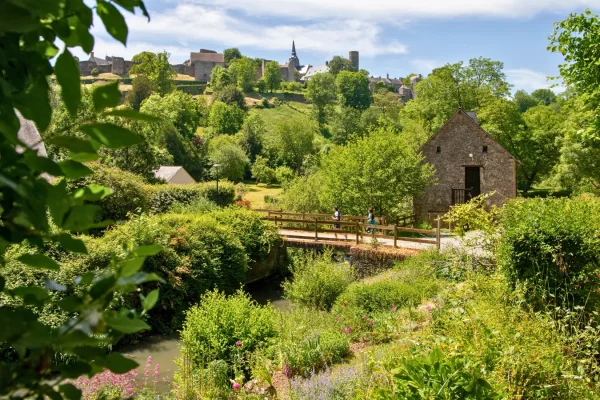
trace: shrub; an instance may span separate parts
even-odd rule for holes
[[[230,367],[230,374],[233,378],[233,367],[246,370],[250,366],[245,364],[253,351],[267,345],[268,339],[275,336],[274,314],[270,306],[260,306],[245,293],[240,290],[234,295],[228,297],[216,291],[212,291],[203,295],[200,299],[200,303],[187,311],[184,326],[181,333],[182,345],[182,353],[186,355],[194,368],[205,367],[210,361],[221,360],[226,361]]]
[[[266,109],[270,108],[271,106],[271,105],[268,99],[266,97],[262,99],[260,104]]]
[[[289,187],[289,186],[293,181],[296,177],[296,175],[292,169],[288,167],[284,166],[281,166],[276,168],[275,173],[277,181],[284,187]]]
[[[236,105],[228,105],[219,101],[217,101],[212,104],[208,120],[209,124],[213,129],[216,134],[232,134],[237,132],[241,127],[243,123],[245,115],[244,111]]]
[[[249,159],[245,151],[237,142],[233,136],[225,135],[221,135],[210,140],[209,147],[209,158],[212,164],[220,164],[219,171],[213,170],[213,178],[218,173],[220,177],[228,179],[232,181],[239,181],[243,179],[249,166]]]
[[[491,386],[482,376],[485,372],[482,368],[467,358],[460,356],[452,356],[446,357],[439,348],[435,348],[427,356],[406,359],[402,360],[401,364],[394,375],[395,388],[394,392],[395,398],[425,398],[454,399],[491,400],[500,397],[494,391]]]
[[[288,280],[283,283],[283,287],[286,298],[299,304],[321,310],[329,310],[332,306],[337,298],[350,284],[354,279],[354,273],[352,268],[349,264],[332,261],[332,251],[326,251],[321,255],[316,257],[309,253],[301,253],[293,258],[290,269],[293,275],[292,280]]]
[[[349,338],[338,330],[334,317],[330,314],[302,308],[281,314],[279,321],[279,339],[277,344],[269,350],[276,352],[280,365],[288,377],[299,375],[307,377],[314,372],[324,369],[334,363],[338,363],[349,354]]]
[[[220,89],[213,92],[213,102],[219,101],[224,103],[228,105],[237,105],[241,109],[245,109],[245,98],[244,94],[236,85],[232,84],[233,85],[228,85]]]
[[[229,226],[240,240],[245,249],[250,261],[263,261],[269,254],[271,249],[280,239],[277,228],[272,223],[263,220],[260,214],[249,210],[245,208],[231,208],[215,211],[210,214],[214,218],[220,223]]]
[[[509,281],[514,287],[519,282],[524,285],[527,298],[539,307],[549,304],[567,307],[584,306],[591,311],[597,309],[599,298],[598,273],[600,269],[600,202],[593,199],[528,199],[514,201],[506,205],[501,223],[503,230],[499,253],[499,262],[506,272]]]
[[[251,168],[252,176],[256,179],[257,183],[261,183],[270,184],[275,182],[276,178],[276,174],[274,169],[268,166],[268,160],[261,156],[257,156],[255,161]]]
[[[219,181],[219,188],[217,193],[215,182],[200,183],[189,185],[173,185],[169,184],[153,185],[146,185],[145,189],[149,198],[149,209],[154,213],[163,213],[168,211],[178,204],[183,205],[188,205],[205,199],[210,201],[219,206],[225,206],[233,204],[235,193],[235,186],[231,183],[227,181]]]
[[[302,89],[302,84],[298,82],[289,82],[287,85],[287,89],[292,92],[300,92]]]
[[[213,202],[203,197],[201,197],[188,203],[178,202],[174,203],[170,211],[177,214],[201,214],[206,213],[217,210],[218,206]]]
[[[132,173],[101,164],[92,164],[88,166],[93,170],[93,174],[81,179],[68,182],[68,187],[72,190],[78,189],[92,183],[96,183],[112,189],[113,194],[95,203],[101,208],[96,218],[97,221],[110,220],[117,221],[127,219],[127,214],[148,211],[149,207],[148,198],[144,189],[144,182],[142,178]]]
[[[113,252],[118,251],[120,243],[135,243],[139,245],[160,244],[164,249],[156,255],[147,258],[142,268],[142,272],[155,273],[166,282],[147,284],[152,289],[159,288],[161,293],[161,301],[150,311],[148,321],[155,333],[167,333],[181,326],[185,309],[198,300],[198,295],[215,288],[231,294],[244,283],[248,265],[248,257],[235,231],[228,226],[219,224],[217,220],[209,215],[177,214],[166,214],[134,219],[110,231],[102,238],[92,240],[90,254],[82,263],[87,263],[91,266],[102,265]],[[134,304],[140,300],[135,295],[125,300]]]
[[[192,95],[200,95],[204,94],[206,87],[205,85],[177,85],[176,89],[182,92]]]
[[[266,82],[264,78],[259,78],[256,83],[256,87],[259,93],[263,93],[266,91],[267,87],[267,86]]]
[[[99,70],[97,68],[93,68],[90,72],[91,75],[95,77],[99,76]]]

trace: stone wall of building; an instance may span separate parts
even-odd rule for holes
[[[125,62],[124,58],[120,57],[113,57],[112,60],[112,73],[119,75],[124,74],[125,74]]]
[[[200,81],[207,82],[210,80],[210,76],[213,68],[219,65],[225,68],[225,63],[218,62],[200,61],[194,61],[193,64],[195,81]]]
[[[179,74],[191,76],[193,77],[195,75],[195,71],[193,66],[188,64],[178,64],[173,66],[175,70],[178,74]]]
[[[110,64],[106,65],[97,65],[96,63],[88,61],[83,61],[79,63],[79,71],[81,76],[87,76],[91,75],[91,71],[95,68],[98,70],[98,73],[111,73],[112,71],[112,67]]]
[[[481,193],[497,192],[490,200],[489,204],[501,205],[509,199],[516,197],[516,161],[505,149],[482,129],[471,117],[461,110],[451,118],[449,122],[421,148],[425,161],[435,167],[435,175],[436,183],[428,187],[422,196],[414,200],[414,210],[418,221],[431,221],[438,216],[447,212],[452,204],[452,189],[465,189],[465,168],[471,166],[480,168]],[[485,153],[484,146],[488,146]]]

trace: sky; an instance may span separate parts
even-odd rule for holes
[[[142,15],[127,15],[129,34],[127,48],[111,38],[97,20],[93,29],[96,40],[94,51],[96,56],[122,56],[128,59],[142,51],[168,51],[172,65],[189,59],[189,53],[203,48],[220,51],[236,46],[244,55],[286,62],[291,54],[291,44],[294,39],[301,64],[319,65],[337,55],[347,56],[352,49],[360,52],[360,69],[366,69],[374,76],[404,77],[410,73],[428,74],[436,67],[481,56],[504,62],[506,76],[515,89],[533,90],[551,86],[546,77],[558,75],[558,65],[563,61],[561,56],[547,51],[548,35],[553,31],[553,23],[565,19],[571,12],[582,12],[587,6],[597,13],[600,8],[600,0],[325,0],[145,0],[151,19],[149,23]],[[79,58],[85,59],[84,53],[78,53]]]

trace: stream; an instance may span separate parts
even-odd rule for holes
[[[146,362],[149,356],[152,357],[148,382],[152,382],[154,368],[156,364],[160,364],[160,381],[156,386],[158,391],[164,393],[169,391],[173,376],[177,369],[175,361],[180,355],[180,341],[178,332],[168,336],[153,336],[140,343],[120,349],[123,354],[127,354],[140,364],[138,368],[138,382],[143,382],[144,378],[144,370]],[[283,298],[283,290],[281,289],[282,277],[271,277],[245,286],[245,289],[258,304],[265,305],[269,303],[276,309],[284,311],[289,310],[291,306],[291,302]]]

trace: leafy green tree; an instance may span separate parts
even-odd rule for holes
[[[549,89],[540,89],[533,91],[531,95],[537,102],[537,104],[549,105],[556,102],[557,98],[556,94],[551,90]]]
[[[257,183],[261,183],[270,184],[276,182],[276,177],[275,170],[268,165],[268,160],[258,155],[255,161],[251,168],[252,176],[256,179]]]
[[[267,87],[271,93],[276,89],[278,89],[282,81],[282,77],[279,65],[276,61],[271,61],[266,64],[264,74],[264,79]]]
[[[87,253],[85,242],[73,234],[87,231],[96,226],[95,215],[100,208],[90,203],[111,195],[108,188],[92,184],[72,193],[67,190],[67,181],[84,177],[93,172],[81,162],[100,158],[97,150],[102,147],[120,148],[140,142],[140,138],[130,131],[110,122],[96,123],[92,121],[80,125],[82,137],[63,137],[58,134],[52,139],[54,145],[69,152],[68,159],[58,162],[40,156],[18,140],[19,129],[46,131],[52,119],[49,85],[50,76],[54,75],[62,90],[62,99],[71,117],[76,119],[81,101],[81,88],[77,61],[69,50],[79,46],[86,52],[92,52],[94,41],[90,31],[94,11],[111,36],[125,44],[128,31],[124,18],[112,2],[77,3],[49,0],[42,2],[4,2],[0,15],[2,59],[0,63],[0,169],[3,179],[0,194],[4,200],[0,213],[0,222],[3,232],[0,242],[0,257],[4,267],[7,248],[22,244],[28,250],[16,260],[32,270],[59,270],[59,264],[42,250],[47,246],[60,246],[66,257]],[[139,247],[129,244],[123,248],[126,258],[123,262],[112,261],[100,276],[84,275],[71,285],[59,285],[50,279],[43,285],[13,286],[12,282],[0,276],[0,290],[3,300],[0,305],[0,339],[3,355],[0,359],[0,398],[26,398],[79,399],[82,393],[66,380],[83,375],[92,376],[108,368],[119,375],[137,367],[137,363],[115,352],[107,354],[100,348],[116,344],[125,334],[138,332],[149,327],[132,309],[110,309],[113,298],[136,293],[138,284],[159,279],[156,275],[139,272],[145,257],[162,251],[159,246]],[[100,86],[92,94],[93,109],[101,119],[116,117],[135,119],[155,119],[130,110],[118,110],[120,95],[117,84]],[[52,326],[38,317],[42,309],[60,309],[71,318]],[[139,301],[145,312],[153,307],[158,299],[158,289],[144,296],[140,294]],[[124,9],[132,12],[137,8],[148,15],[142,0],[133,0],[124,5]],[[61,364],[57,354],[74,359],[68,366]],[[61,179],[53,185],[45,178],[46,173]],[[65,45],[60,55],[55,43],[60,40]]]
[[[336,111],[334,120],[333,120],[331,128],[332,134],[332,140],[335,144],[344,145],[353,138],[364,135],[364,131],[361,122],[361,111],[352,107],[341,106],[339,111]]]
[[[571,86],[580,93],[587,95],[583,98],[596,110],[595,125],[594,129],[588,129],[584,133],[600,147],[600,90],[600,76],[597,62],[600,58],[600,38],[597,34],[600,30],[600,18],[588,9],[583,14],[572,14],[564,20],[555,24],[554,32],[549,37],[550,43],[548,50],[561,53],[565,58],[565,63],[559,66],[561,77],[566,84]]]
[[[252,92],[254,85],[256,81],[257,69],[256,63],[252,59],[245,57],[241,57],[243,58],[235,59],[229,66],[228,71],[231,76],[233,81],[245,92]]]
[[[219,171],[219,176],[223,177],[235,182],[242,180],[249,165],[249,160],[243,149],[237,144],[234,138],[228,135],[221,135],[210,140],[209,145],[209,157],[211,164],[220,164]]]
[[[189,94],[177,90],[162,97],[156,94],[151,95],[143,104],[141,108],[141,112],[152,115],[164,121],[170,122],[175,129],[185,138],[189,140],[195,135],[200,118],[198,107],[198,102]]]
[[[561,127],[562,139],[560,143],[560,156],[558,164],[555,168],[553,179],[563,187],[571,189],[577,192],[591,192],[600,193],[600,147],[596,146],[593,140],[589,140],[590,135],[586,134],[587,130],[594,129],[595,110],[591,101],[585,98],[589,95],[570,95],[561,107],[562,122]]]
[[[169,60],[170,54],[165,51],[161,53],[143,52],[136,55],[132,58],[133,65],[129,72],[131,75],[145,75],[150,81],[157,92],[161,95],[169,93],[175,89],[175,84],[174,79],[177,74],[173,67],[170,65]]]
[[[233,84],[235,85],[235,81],[232,77],[228,70],[219,65],[217,65],[211,70],[210,85],[213,91],[218,91],[227,86]]]
[[[262,77],[256,81],[256,87],[259,93],[263,93],[265,92],[267,88],[267,84],[264,78]]]
[[[232,63],[234,60],[242,58],[242,54],[238,48],[228,48],[230,49],[225,49],[223,54],[225,63],[228,64]]]
[[[399,99],[398,95],[391,92],[386,89],[375,92],[373,95],[373,102],[374,106],[380,110],[384,118],[387,118],[391,120],[397,120],[402,104]]]
[[[150,80],[146,75],[139,75],[134,78],[132,84],[132,88],[127,94],[125,99],[126,103],[130,105],[134,110],[139,111],[141,106],[142,102],[150,96],[154,90],[154,86]]]
[[[251,162],[253,163],[258,155],[262,152],[264,144],[266,132],[266,127],[264,121],[259,114],[252,114],[245,120],[239,135],[239,143],[246,152]]]
[[[538,105],[539,101],[535,99],[532,95],[523,90],[520,90],[515,93],[514,97],[514,101],[516,102],[520,112],[523,113],[534,106]]]
[[[549,106],[536,106],[521,114],[516,103],[506,99],[489,96],[483,103],[482,110],[478,113],[482,127],[504,146],[518,161],[518,186],[526,192],[536,183],[548,175],[558,160],[558,150],[557,139],[559,135],[560,115]]]
[[[352,63],[349,59],[341,56],[334,56],[331,61],[329,61],[328,65],[329,69],[329,73],[335,77],[341,72],[343,71],[356,72]]]
[[[411,78],[414,76],[415,76],[419,75],[415,73],[411,73],[404,78],[403,79],[403,84],[407,86],[412,86]]]
[[[319,171],[314,178],[310,176],[309,180],[319,181],[319,188],[314,195],[320,200],[316,203],[313,199],[311,207],[323,212],[334,204],[339,205],[343,213],[350,215],[362,215],[372,206],[377,216],[394,216],[400,204],[411,201],[412,197],[420,195],[431,182],[433,171],[430,165],[422,163],[423,157],[411,147],[402,136],[388,129],[378,129],[369,135],[350,142],[345,146],[336,147],[323,157]],[[304,184],[301,180],[290,189],[288,193],[298,193],[294,186]]]
[[[283,164],[288,166],[298,173],[301,170],[305,157],[316,152],[314,140],[317,134],[317,128],[304,118],[293,117],[277,125],[275,139],[273,145],[276,152],[279,158]]]
[[[307,84],[306,94],[305,95],[308,102],[312,103],[315,109],[317,120],[320,126],[326,123],[327,118],[327,114],[326,112],[327,108],[333,104],[335,100],[336,93],[335,78],[329,73],[319,73],[312,77]]]
[[[212,104],[209,119],[209,126],[213,128],[213,131],[217,134],[234,134],[239,130],[243,123],[245,115],[244,111],[236,105],[228,105],[222,102],[217,101]]]
[[[214,91],[212,97],[213,101],[219,101],[229,105],[237,105],[241,109],[245,109],[245,96],[243,92],[234,84],[230,84],[224,86],[219,89]]]
[[[352,107],[361,110],[365,110],[369,108],[372,100],[372,96],[369,87],[369,81],[367,77],[357,72],[343,71],[337,75],[335,82],[340,105],[346,107]]]
[[[393,92],[394,91],[394,87],[390,85],[386,85],[385,83],[381,82],[376,82],[374,86],[374,92],[376,93],[382,91],[382,90],[385,91]]]

